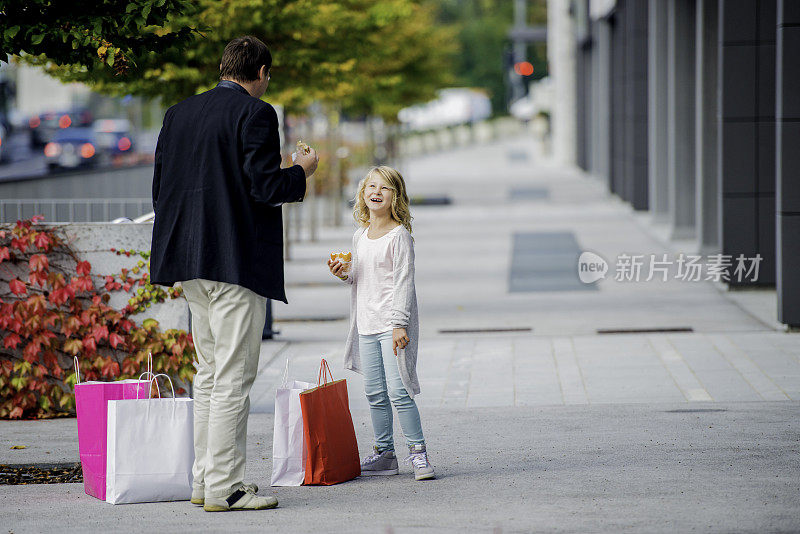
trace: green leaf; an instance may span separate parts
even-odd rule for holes
[[[37,45],[41,43],[42,42],[44,38],[44,34],[37,34],[32,37],[31,42],[33,45]]]
[[[20,30],[20,26],[19,25],[15,25],[5,30],[4,35],[5,39],[11,39],[15,37],[19,31]]]
[[[72,47],[73,49],[77,49],[80,45],[79,41],[77,39],[72,41]]]
[[[116,49],[112,48],[110,48],[109,47],[106,61],[109,66],[113,66],[115,59],[115,57]]]
[[[163,7],[163,4],[164,6],[166,0],[159,0],[155,3],[156,7]]]
[[[152,6],[153,5],[146,5],[142,10],[142,15],[145,20],[146,20],[150,13]]]
[[[130,3],[127,7],[126,9],[126,13],[129,13],[133,11],[138,8],[138,5],[134,3]]]

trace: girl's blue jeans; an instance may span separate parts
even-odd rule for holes
[[[383,333],[359,336],[359,350],[364,379],[365,393],[370,405],[370,411],[375,438],[375,445],[379,452],[394,450],[392,404],[397,411],[402,430],[408,445],[425,444],[420,417],[416,403],[408,394],[402,382],[396,357],[392,349],[393,340],[391,331]]]

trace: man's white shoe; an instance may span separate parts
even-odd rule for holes
[[[204,510],[208,512],[217,512],[247,510],[258,510],[271,509],[277,507],[279,501],[273,496],[258,496],[251,486],[244,485],[225,498],[216,498],[209,496],[205,496]]]
[[[199,506],[203,506],[205,502],[205,496],[203,487],[193,487],[192,493],[190,501],[191,503]],[[259,487],[255,484],[243,484],[244,487],[248,487],[252,489],[253,493],[257,493]]]

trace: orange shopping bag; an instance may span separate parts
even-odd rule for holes
[[[330,485],[348,481],[360,475],[360,463],[356,438],[349,407],[346,379],[334,381],[326,360],[322,358],[318,380],[318,387],[304,391],[299,394],[307,453],[304,485]]]

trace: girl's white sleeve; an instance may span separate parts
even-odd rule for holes
[[[394,328],[408,328],[415,289],[414,280],[415,269],[414,264],[415,257],[412,237],[406,232],[400,232],[393,244],[393,260],[394,286],[393,299],[390,322]]]

